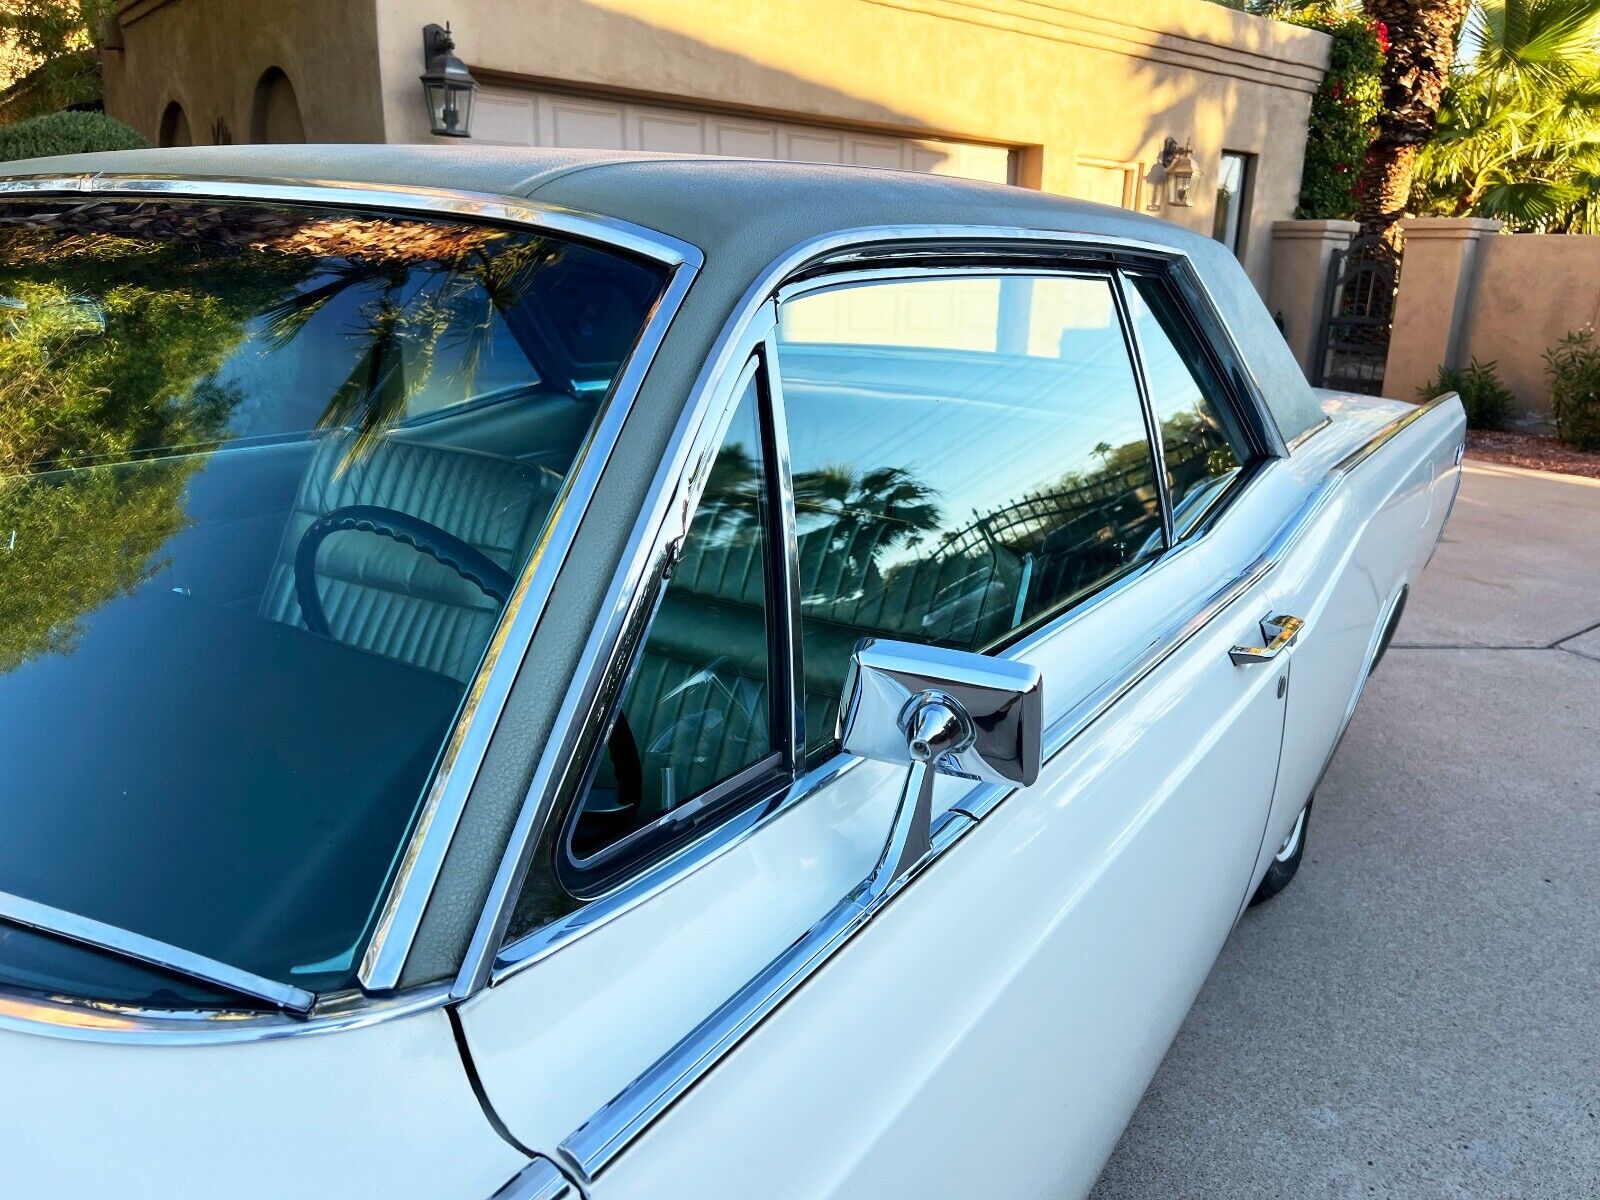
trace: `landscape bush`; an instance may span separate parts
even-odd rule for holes
[[[1435,378],[1418,390],[1423,401],[1454,390],[1461,396],[1469,428],[1500,429],[1510,414],[1515,397],[1499,377],[1496,362],[1480,363],[1474,358],[1466,368],[1441,366]]]
[[[31,118],[0,128],[0,162],[67,154],[141,148],[150,145],[137,131],[103,113],[86,111],[65,111]]]
[[[1592,326],[1568,333],[1555,347],[1545,353],[1546,370],[1551,382],[1552,407],[1558,436],[1565,444],[1579,450],[1600,451],[1600,344]]]

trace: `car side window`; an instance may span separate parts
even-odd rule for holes
[[[674,570],[624,691],[618,718],[593,780],[568,826],[568,860],[580,870],[617,861],[625,848],[644,850],[647,836],[688,829],[692,817],[710,814],[732,780],[776,755],[772,700],[774,670],[771,638],[770,517],[757,387],[752,376],[715,460]]]
[[[1174,536],[1180,539],[1193,529],[1238,476],[1249,457],[1249,443],[1230,407],[1223,400],[1223,386],[1208,362],[1196,334],[1184,319],[1177,301],[1157,277],[1137,274],[1128,277],[1128,308],[1135,331],[1153,409],[1160,429],[1174,523]]]
[[[1142,402],[1111,276],[959,272],[939,276],[852,283],[796,295],[780,305],[779,359],[795,498],[808,742],[812,750],[829,745],[850,652],[861,636],[876,635],[981,651],[996,648],[1088,595],[1163,548],[1160,493]]]

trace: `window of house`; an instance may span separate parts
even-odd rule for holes
[[[981,651],[999,647],[1162,549],[1159,489],[1136,379],[1109,276],[958,273],[940,277],[856,283],[798,295],[780,308],[779,348],[796,507],[808,740],[813,749],[830,743],[850,652],[861,636],[874,635]]]
[[[1218,174],[1216,207],[1214,216],[1213,237],[1224,244],[1237,256],[1242,255],[1253,176],[1253,155],[1230,151],[1223,151]]]
[[[1231,408],[1224,402],[1222,385],[1171,292],[1154,276],[1136,274],[1128,277],[1128,304],[1154,413],[1160,430],[1176,538],[1182,538],[1194,528],[1239,475],[1249,457],[1248,440]]]
[[[769,511],[757,387],[752,376],[717,455],[682,550],[624,694],[618,718],[589,789],[568,827],[568,859],[579,871],[610,871],[716,811],[740,791],[738,784],[753,766],[779,764],[774,724],[770,626]]]

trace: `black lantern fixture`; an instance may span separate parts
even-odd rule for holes
[[[1152,188],[1150,210],[1160,210],[1163,194],[1167,205],[1175,207],[1193,207],[1194,187],[1199,178],[1199,171],[1194,165],[1192,144],[1187,143],[1180,145],[1175,138],[1169,136],[1165,140],[1157,161],[1145,178]]]
[[[420,77],[422,84],[432,132],[435,136],[466,138],[471,136],[470,131],[474,95],[478,84],[461,60],[454,55],[455,45],[448,25],[428,24],[423,31],[425,71]]]

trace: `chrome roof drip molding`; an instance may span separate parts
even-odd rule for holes
[[[440,760],[358,973],[364,990],[381,995],[394,991],[493,731],[582,514],[587,507],[646,372],[704,259],[691,244],[627,222],[492,194],[401,186],[374,186],[336,181],[98,173],[0,178],[0,204],[29,198],[80,197],[85,193],[134,199],[153,196],[366,208],[404,215],[507,224],[566,236],[647,259],[670,269],[670,277],[555,501],[548,524],[499,621]],[[182,1042],[265,1039],[348,1027],[447,1003],[449,989],[428,986],[391,999],[352,995],[318,1005],[306,1019],[224,1010],[185,1013],[102,1006],[62,997],[32,997],[0,991],[0,1025],[77,1038]]]

